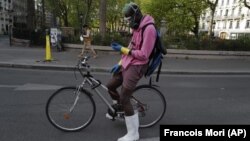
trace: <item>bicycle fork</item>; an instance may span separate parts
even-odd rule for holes
[[[70,108],[69,107],[69,112],[67,112],[63,114],[65,120],[66,120],[70,119],[70,115],[73,111],[79,99],[80,93],[80,87],[81,89],[80,85],[76,90],[74,94],[75,94],[75,98],[74,102]]]
[[[80,85],[77,89],[77,91],[75,93],[76,96],[73,104],[70,108],[69,113],[71,113],[74,109],[74,108],[76,105],[79,99],[81,86]]]

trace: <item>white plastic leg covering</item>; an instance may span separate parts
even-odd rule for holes
[[[127,134],[124,136],[118,139],[118,141],[135,141],[139,140],[139,131],[138,133],[139,125],[139,120],[138,113],[133,114],[135,115],[129,116],[125,116],[125,121],[127,130]]]

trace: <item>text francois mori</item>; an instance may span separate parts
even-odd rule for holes
[[[240,137],[245,138],[246,136],[246,129],[222,129],[218,131],[219,130],[209,129],[199,130],[197,129],[189,131],[177,131],[175,130],[173,131],[169,129],[164,129],[164,134],[163,134],[166,138],[167,136],[174,137],[181,137],[194,136],[192,137],[199,136],[221,137],[225,137],[227,136],[229,138],[236,136],[234,137]]]

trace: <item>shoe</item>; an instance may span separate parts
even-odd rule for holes
[[[133,114],[135,115],[129,116],[125,116],[125,121],[127,130],[127,134],[124,136],[118,139],[118,141],[134,141],[139,140],[139,120],[138,113]]]
[[[109,108],[108,111],[106,114],[106,118],[111,120],[120,119],[121,117],[121,120],[124,116],[123,117],[124,113],[124,110],[123,112],[122,108],[120,104],[113,104],[112,107],[114,108],[115,112],[114,114]]]
[[[107,119],[111,120],[115,120],[115,117],[111,116],[109,113],[105,113],[107,114],[105,115]]]

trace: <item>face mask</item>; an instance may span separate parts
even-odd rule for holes
[[[138,29],[139,27],[142,16],[143,15],[139,12],[137,13],[136,13],[132,16],[125,18],[125,21],[126,19],[129,23],[129,27],[131,27],[133,29]]]
[[[136,19],[135,15],[132,16],[125,19],[128,21],[129,25],[129,27],[133,29],[137,29],[139,26],[138,22],[137,24],[135,17]]]

